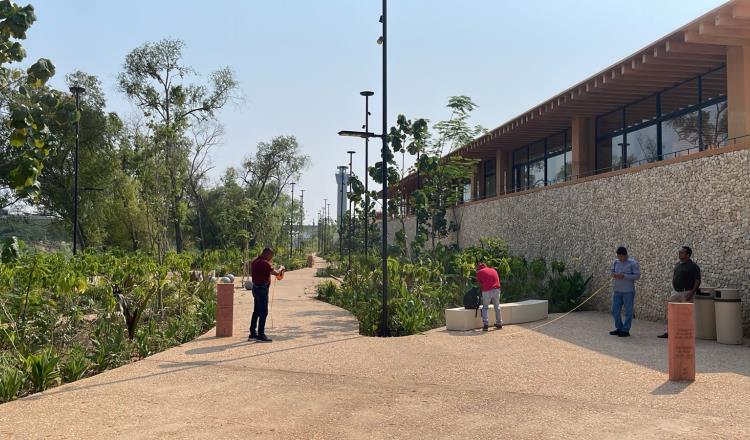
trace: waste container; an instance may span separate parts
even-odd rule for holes
[[[716,332],[717,342],[722,344],[739,345],[743,343],[742,312],[742,305],[739,289],[720,288],[715,290],[715,310]]]
[[[716,323],[715,300],[715,292],[716,288],[710,287],[701,287],[699,293],[695,296],[694,300],[696,339],[712,340],[716,340]]]

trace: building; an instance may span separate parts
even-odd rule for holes
[[[644,268],[635,315],[648,319],[663,319],[678,247],[686,243],[694,249],[694,258],[703,269],[703,285],[744,288],[744,303],[750,300],[750,72],[750,0],[732,0],[492,130],[452,153],[480,160],[463,204],[452,210],[451,218],[458,228],[447,240],[460,246],[475,244],[481,237],[504,237],[516,255],[562,259],[571,267],[594,275],[594,286],[608,283],[608,269],[618,244],[626,245]],[[413,189],[417,184],[415,176],[408,176],[401,185]],[[744,306],[745,331],[750,330],[750,307]],[[609,297],[598,298],[597,307],[607,310]],[[391,240],[400,225],[395,222],[388,232]],[[414,228],[413,217],[405,228]]]
[[[335,174],[337,185],[337,197],[336,214],[337,224],[341,224],[345,214],[347,212],[348,200],[348,195],[349,173],[348,167],[344,166],[338,166],[336,176]]]

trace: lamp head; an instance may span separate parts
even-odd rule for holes
[[[370,91],[363,91],[359,93],[361,94],[360,95],[369,97],[374,95],[374,92]]]

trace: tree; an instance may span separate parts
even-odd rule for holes
[[[26,53],[19,41],[26,38],[26,32],[36,20],[33,5],[19,6],[14,1],[0,0],[0,99],[2,99],[2,117],[4,122],[2,135],[3,154],[0,160],[0,206],[5,206],[32,193],[40,186],[37,180],[49,151],[48,143],[50,136],[48,125],[52,120],[62,123],[72,123],[77,117],[74,104],[61,93],[47,89],[44,84],[55,74],[55,67],[50,60],[41,58],[25,71],[15,68],[6,67],[8,63],[24,61]]]
[[[182,141],[185,132],[192,123],[214,119],[216,112],[234,98],[238,85],[231,68],[225,67],[211,74],[209,78],[209,85],[188,84],[182,83],[197,73],[181,61],[184,44],[181,40],[165,39],[155,43],[146,43],[128,54],[118,80],[120,90],[140,107],[152,128],[156,143],[163,148],[169,182],[170,221],[173,225],[176,249],[180,253],[184,247],[182,228],[186,210],[184,202],[188,177],[188,158],[189,150]]]

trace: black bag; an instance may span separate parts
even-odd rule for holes
[[[477,287],[473,287],[473,288],[466,292],[463,299],[464,308],[470,310],[473,309],[478,310],[481,305],[481,293]]]

